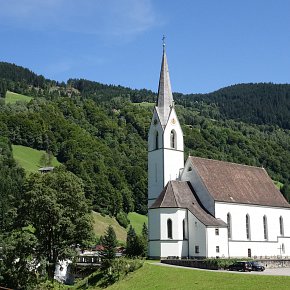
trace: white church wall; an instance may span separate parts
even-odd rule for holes
[[[188,246],[187,245],[187,241],[175,241],[165,240],[167,241],[161,240],[163,241],[152,241],[149,245],[149,256],[152,258],[160,258],[177,257],[181,258],[182,257],[187,257],[187,250]]]
[[[163,148],[163,129],[160,123],[158,115],[156,111],[156,108],[154,108],[153,116],[152,118],[148,136],[148,150],[149,152],[155,150],[156,148],[156,132],[158,132],[158,142],[159,148]]]
[[[164,130],[163,140],[164,144],[164,185],[166,185],[168,181],[173,180],[178,180],[180,171],[184,166],[184,154],[183,149],[184,151],[183,138],[183,133],[178,120],[176,113],[173,108],[169,116],[168,122]],[[175,135],[174,140],[174,148],[172,147],[171,140],[171,132],[173,131]]]
[[[161,236],[160,216],[160,208],[155,208],[157,209],[149,209],[148,214],[148,237],[149,241],[152,240],[160,240]]]
[[[189,237],[188,235],[189,241],[189,256],[192,257],[205,257],[207,254],[206,243],[207,245],[206,229],[205,225],[200,222],[191,212],[188,213],[188,217]]]
[[[149,239],[148,248],[148,256],[151,257],[160,257],[161,252],[160,233],[160,210],[159,208],[157,209],[149,209],[148,214],[148,241]]]
[[[161,235],[161,239],[164,240],[168,240],[167,229],[167,223],[168,219],[172,219],[172,240],[183,240],[183,229],[182,224],[184,219],[186,219],[186,211],[185,209],[173,208],[160,208],[160,219]]]
[[[185,209],[171,208],[160,208],[156,209],[150,209],[148,214],[149,218],[148,222],[149,236],[149,257],[166,257],[170,256],[187,257],[188,255],[188,241],[183,239],[183,220],[187,218]],[[172,222],[172,238],[169,238],[168,235],[167,222],[169,218]]]
[[[277,238],[277,242],[268,241],[270,242],[244,241],[229,241],[229,249],[230,257],[246,257],[250,256],[253,258],[263,258],[267,257],[278,258],[289,257],[290,253],[289,249],[290,245],[290,238]],[[248,254],[250,250],[250,255]],[[284,248],[284,251],[281,250]]]
[[[176,114],[175,109],[172,109],[170,114],[169,117],[168,122],[164,130],[164,148],[168,148],[170,149],[172,148],[170,140],[171,140],[170,135],[172,130],[173,131],[175,132],[175,150],[183,151],[184,149],[183,137],[183,133],[179,122]]]
[[[183,152],[174,150],[165,150],[164,153],[164,178],[165,186],[169,180],[178,180],[179,178],[179,174],[181,167],[182,169],[184,165],[183,156],[184,158]]]
[[[247,257],[249,251],[252,256],[275,256],[280,255],[280,249],[284,243],[285,252],[282,254],[290,256],[290,209],[284,208],[276,208],[264,206],[252,205],[235,204],[216,202],[216,217],[221,219],[227,223],[227,214],[230,213],[231,217],[231,233],[232,237],[229,241],[229,255],[232,257]],[[250,238],[247,240],[246,227],[246,215],[250,216],[250,224],[249,228]],[[263,217],[267,216],[267,238],[264,237],[264,226]],[[281,236],[280,231],[280,217],[283,217],[284,238]]]
[[[162,149],[161,149],[150,152],[148,155],[148,205],[151,206],[156,198],[157,198],[163,189],[165,185],[164,182],[164,177],[163,173],[164,169],[164,165],[163,158]]]
[[[161,256],[161,241],[159,240],[155,241],[149,241],[148,248],[148,256],[151,258],[158,258],[158,260]]]
[[[181,258],[182,257],[187,257],[187,241],[176,241],[174,240],[170,241],[166,240],[168,241],[162,241],[161,249],[161,253],[160,257],[163,258],[172,257],[172,256]]]
[[[215,212],[214,200],[207,190],[199,176],[196,172],[190,160],[191,159],[188,159],[185,165],[184,170],[181,176],[181,180],[184,181],[189,181],[194,189],[201,202],[206,209],[214,216]]]
[[[154,201],[159,195],[163,189],[165,185],[163,175],[164,170],[163,151],[163,129],[160,123],[157,112],[155,107],[154,110],[150,128],[148,136],[148,206],[150,207]],[[156,133],[158,132],[158,150],[156,144]]]
[[[222,228],[208,227],[207,230],[207,248],[208,246],[207,253],[207,257],[213,258],[218,257],[224,258],[228,257],[228,237],[227,228]]]
[[[148,137],[148,206],[152,205],[154,201],[159,195],[169,180],[178,180],[180,171],[184,166],[183,139],[183,134],[174,109],[172,109],[165,129],[163,129],[159,121],[157,112],[155,107]],[[175,133],[175,145],[172,149],[170,142],[170,136],[173,129]],[[158,149],[156,149],[156,132],[158,132]]]

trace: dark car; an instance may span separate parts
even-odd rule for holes
[[[254,261],[249,262],[251,263],[252,269],[254,271],[264,271],[265,269],[265,268],[261,263]]]
[[[232,271],[245,271],[243,272],[250,271],[248,272],[252,271],[252,267],[250,262],[244,261],[239,261],[229,266],[229,270]]]

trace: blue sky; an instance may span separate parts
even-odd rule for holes
[[[60,81],[70,78],[84,78],[108,84],[121,85],[139,89],[144,88],[157,91],[162,49],[162,35],[166,34],[166,48],[173,91],[185,93],[210,92],[226,86],[239,83],[258,82],[290,83],[290,0],[245,0],[241,1],[227,0],[66,0],[0,0],[0,61],[14,62],[48,78]]]

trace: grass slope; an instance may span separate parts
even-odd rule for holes
[[[5,104],[13,104],[17,102],[18,101],[28,102],[33,98],[31,97],[19,94],[13,92],[7,91],[5,99]]]
[[[126,229],[125,229],[119,225],[115,218],[114,218],[107,216],[103,216],[99,213],[95,212],[93,212],[93,217],[94,223],[93,228],[96,235],[96,236],[101,237],[99,236],[104,235],[109,225],[112,225],[116,233],[117,239],[122,242],[125,242],[126,240],[127,234]]]
[[[134,228],[136,233],[141,235],[142,229],[144,222],[148,225],[148,217],[146,215],[142,215],[134,212],[132,212],[128,214],[128,217],[130,221],[130,225]]]
[[[123,280],[105,289],[111,290],[148,289],[156,289],[160,290],[165,289],[193,289],[198,290],[202,289],[207,290],[238,290],[248,290],[257,289],[270,290],[289,289],[290,281],[290,277],[280,276],[273,276],[245,274],[239,274],[210,271],[197,270],[182,268],[176,268],[163,266],[159,266],[149,263],[145,263],[143,267],[135,272],[129,275]],[[88,288],[91,289],[101,289],[96,287]]]
[[[26,172],[30,173],[31,172],[37,172],[40,167],[42,166],[38,163],[40,163],[40,160],[41,156],[46,152],[19,145],[12,145],[14,159],[18,162],[20,166],[24,168]],[[54,157],[52,161],[52,166],[56,166],[60,164],[55,157]]]
[[[108,215],[104,216],[99,213],[95,212],[93,212],[94,227],[94,231],[96,235],[96,236],[101,237],[99,236],[104,235],[109,225],[112,225],[116,233],[117,237],[118,240],[122,242],[126,242],[127,234],[127,229],[124,228],[119,225],[115,218],[107,216]],[[148,217],[134,212],[132,212],[127,215],[130,221],[130,222],[137,234],[141,234],[144,221],[147,225],[148,223]]]

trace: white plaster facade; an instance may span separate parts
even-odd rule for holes
[[[159,86],[158,105],[154,110],[148,137],[148,177],[149,257],[249,257],[265,257],[290,256],[290,207],[282,195],[275,187],[264,169],[224,162],[207,160],[203,161],[188,158],[184,167],[183,134],[174,107],[165,52],[163,50],[163,56]],[[177,181],[191,188],[191,192],[195,206],[181,201],[183,197],[192,202],[182,193],[169,190],[167,186],[172,181]],[[237,185],[235,189],[239,190],[239,185],[247,184],[241,198],[226,181],[226,174],[231,175],[232,167],[236,172],[230,182]],[[206,165],[214,163],[216,174],[211,180],[211,167]],[[218,186],[220,191],[213,194],[214,188],[213,184]],[[265,203],[261,197],[264,193],[268,199]],[[223,168],[229,171],[223,174]],[[223,177],[223,181],[219,180],[218,176]],[[250,202],[257,200],[261,203]],[[159,90],[161,85],[164,90]]]
[[[290,256],[290,208],[285,208],[271,207],[255,205],[235,204],[229,204],[220,202],[216,202],[215,207],[216,217],[220,218],[226,222],[227,220],[227,214],[229,213],[231,217],[231,238],[229,238],[229,257],[247,257],[249,254],[253,257],[263,257],[267,256],[271,257],[280,256]],[[247,238],[246,223],[246,215],[248,215],[250,220],[249,227],[249,238]],[[264,217],[266,217],[266,227],[264,231]]]

